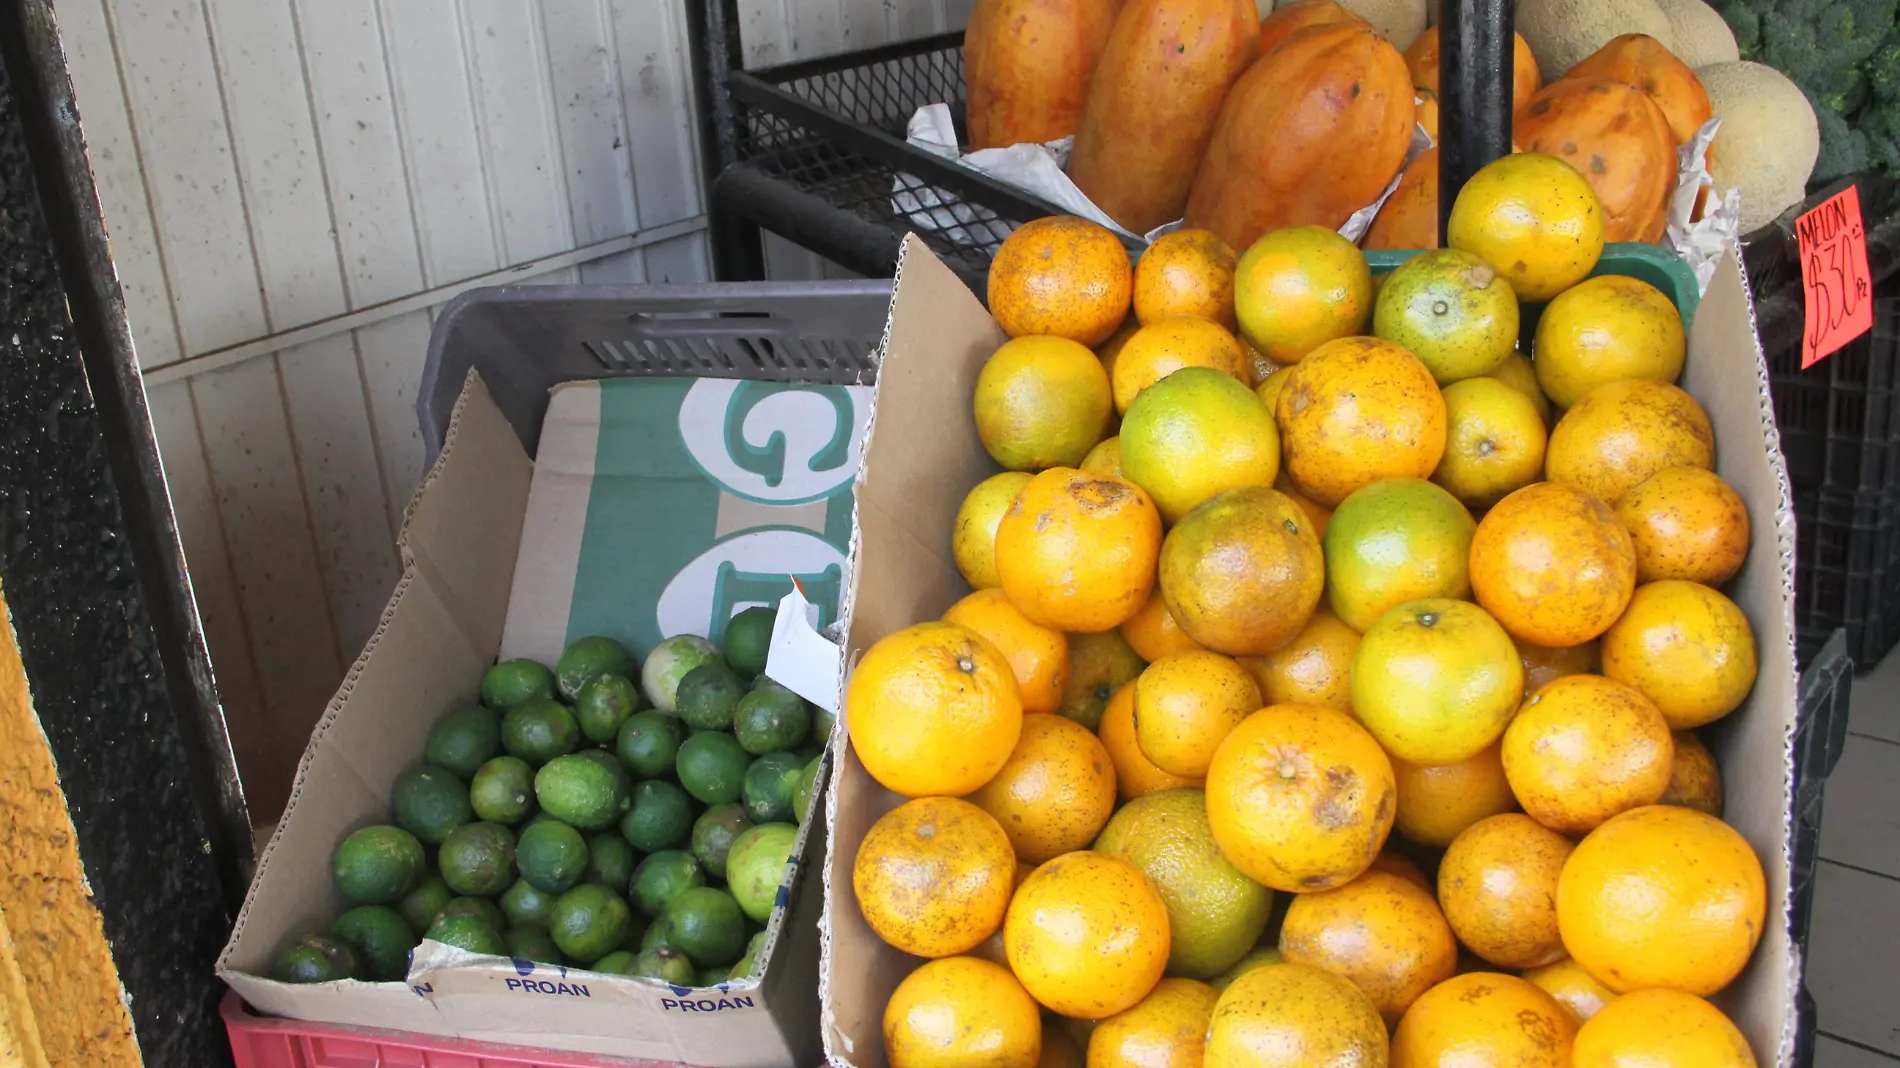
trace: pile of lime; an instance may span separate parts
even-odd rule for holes
[[[529,659],[511,659],[490,667],[482,682],[480,704],[451,712],[432,728],[422,762],[398,778],[391,796],[393,824],[364,827],[345,837],[332,858],[336,886],[353,905],[324,933],[306,935],[280,953],[273,974],[287,982],[405,979],[411,951],[425,937],[466,950],[704,987],[751,976],[801,822],[807,817],[833,717],[762,674],[774,612],[755,606],[729,620],[723,650],[700,636],[676,636],[660,642],[641,664],[621,643],[606,637],[582,637],[563,652],[553,669]]]

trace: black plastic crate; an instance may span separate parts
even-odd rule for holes
[[[1792,894],[1791,933],[1797,945],[1806,946],[1810,926],[1826,780],[1835,768],[1846,742],[1854,662],[1848,654],[1848,638],[1844,632],[1836,632],[1824,642],[1800,678],[1794,747],[1795,759],[1795,795],[1792,815],[1792,864],[1790,878]],[[1816,1006],[1803,981],[1796,1000],[1797,1022],[1794,1068],[1809,1068],[1813,1063],[1813,1041],[1816,1030]]]

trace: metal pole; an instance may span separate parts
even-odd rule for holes
[[[1440,244],[1444,244],[1444,232],[1455,198],[1467,180],[1482,166],[1512,151],[1511,130],[1512,92],[1514,82],[1512,0],[1443,0],[1440,25],[1440,101],[1439,214]]]

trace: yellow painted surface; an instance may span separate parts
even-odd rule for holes
[[[51,755],[32,704],[8,613],[6,626],[0,628],[0,920],[6,926],[5,952],[0,952],[0,1004],[7,1016],[0,1034],[0,1067],[45,1065],[132,1068],[142,1063],[101,919],[86,887],[74,830]]]

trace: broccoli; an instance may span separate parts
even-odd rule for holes
[[[1782,71],[1802,89],[1817,113],[1822,149],[1812,179],[1817,184],[1870,168],[1900,175],[1900,0],[1721,0],[1718,7],[1734,32],[1742,58],[1760,62]]]

